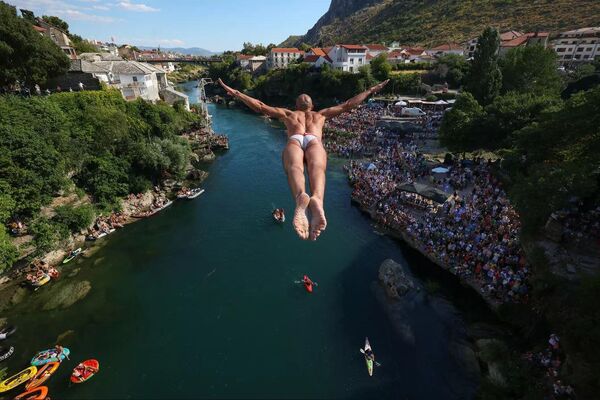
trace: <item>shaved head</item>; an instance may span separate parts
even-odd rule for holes
[[[308,111],[312,110],[313,106],[312,100],[310,96],[306,94],[302,94],[297,97],[296,102],[296,106],[297,110],[302,111]]]

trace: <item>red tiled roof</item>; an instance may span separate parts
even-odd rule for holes
[[[503,47],[517,47],[525,43],[526,43],[529,38],[528,36],[524,35],[523,36],[517,37],[511,40],[503,41],[501,42],[500,46]]]
[[[500,40],[503,41],[508,41],[514,39],[518,37],[523,36],[523,33],[521,32],[511,30],[500,34]]]
[[[367,60],[370,60],[374,58],[374,56],[370,54],[367,54],[366,57]]]
[[[438,46],[431,49],[429,50],[434,51],[444,51],[459,50],[463,50],[463,47],[456,43],[446,43],[448,44],[443,44]]]
[[[347,44],[343,44],[339,46],[349,50],[367,50],[367,47],[360,45]]]
[[[388,59],[391,58],[400,58],[402,56],[402,52],[399,50],[394,50],[388,54]]]
[[[37,31],[38,32],[44,32],[47,30],[43,28],[35,25],[33,25],[33,29]]]
[[[334,47],[325,47],[327,48],[323,48],[323,50],[326,54],[330,54],[329,53],[332,49]]]
[[[525,35],[531,38],[532,37],[547,37],[549,36],[549,32],[528,32],[530,33],[526,33]]]
[[[306,55],[303,60],[305,62],[309,63],[313,63],[317,61],[321,56],[319,55]]]
[[[413,48],[409,48],[405,49],[406,52],[412,55],[419,55],[423,53],[424,52],[424,48],[420,47],[411,47]]]
[[[386,51],[389,49],[385,46],[380,44],[369,44],[365,45],[369,50],[380,51]]]
[[[236,57],[237,60],[248,60],[253,57],[252,55],[238,54]]]
[[[272,48],[271,51],[273,53],[304,53],[304,52],[296,48]]]
[[[311,48],[310,50],[316,55],[321,56],[325,56],[326,54],[326,52],[321,48],[317,47],[315,48]]]

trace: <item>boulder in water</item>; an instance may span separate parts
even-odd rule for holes
[[[417,286],[411,276],[405,272],[402,266],[391,259],[386,259],[381,265],[379,269],[379,279],[386,290],[388,296],[395,299],[399,299],[407,294],[410,290],[418,290]]]
[[[91,289],[91,285],[89,281],[82,281],[70,283],[61,288],[52,298],[44,304],[43,309],[47,311],[59,308],[67,308],[74,304],[78,301],[86,297]]]

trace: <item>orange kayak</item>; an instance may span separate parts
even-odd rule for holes
[[[14,400],[45,400],[48,394],[48,387],[44,386],[40,386],[30,390],[29,390],[15,397]]]
[[[304,275],[303,279],[303,283],[307,292],[311,293],[313,290],[313,283],[311,279],[306,275]]]
[[[48,380],[53,373],[57,370],[60,365],[60,362],[51,362],[44,365],[38,370],[36,374],[29,382],[25,387],[26,390],[30,390],[35,388],[39,386],[47,380]]]
[[[94,359],[90,359],[82,362],[74,369],[70,379],[72,383],[82,383],[86,381],[96,374],[99,370],[99,362]]]

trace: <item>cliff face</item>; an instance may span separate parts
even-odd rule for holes
[[[374,43],[397,41],[407,45],[419,44],[428,46],[451,42],[461,42],[479,35],[486,26],[494,26],[501,30],[542,31],[555,32],[583,27],[600,25],[600,0],[577,0],[577,7],[573,7],[572,0],[403,0],[332,0],[329,9],[306,34],[295,41],[295,45],[302,43],[330,45],[336,43],[349,43],[353,42]]]
[[[361,10],[373,4],[381,2],[381,0],[332,0],[328,10],[305,35],[302,39],[304,42],[311,43],[318,43],[320,37],[321,29],[328,25],[334,24],[337,22],[343,22],[344,19]]]

